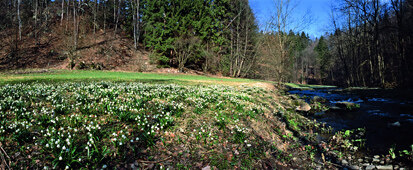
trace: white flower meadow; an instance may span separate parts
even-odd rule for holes
[[[23,145],[30,149],[37,143],[36,152],[48,153],[49,162],[57,161],[60,168],[73,168],[74,161],[102,165],[101,162],[93,162],[93,157],[99,157],[106,158],[111,156],[120,155],[114,153],[125,152],[132,147],[144,147],[151,144],[155,144],[161,134],[175,123],[176,117],[185,116],[189,110],[197,114],[203,114],[206,109],[216,111],[215,122],[205,122],[196,129],[191,129],[190,134],[197,138],[210,142],[218,140],[217,130],[212,127],[216,124],[228,129],[233,135],[240,133],[246,135],[251,131],[243,125],[237,123],[241,120],[261,113],[263,108],[253,103],[249,93],[258,93],[261,89],[246,87],[238,88],[234,87],[214,85],[208,86],[186,86],[170,84],[117,83],[104,82],[74,82],[70,83],[45,83],[17,84],[0,86],[0,135],[6,139]],[[234,113],[233,118],[220,112]],[[245,135],[240,137],[243,141],[248,139]],[[9,153],[13,155],[19,150]],[[101,168],[107,168],[106,164]]]

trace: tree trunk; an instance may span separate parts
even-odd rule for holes
[[[136,14],[136,35],[137,33],[136,37],[136,41],[137,43],[136,48],[138,47],[140,38],[140,27],[139,29],[140,23],[139,25],[140,21],[139,11],[140,5],[140,0],[135,0],[137,1]]]
[[[44,9],[46,10],[45,19],[45,23],[48,23],[48,18],[49,14],[48,16],[49,12],[49,11],[47,7],[48,3],[47,5],[47,0],[44,1],[45,6]]]
[[[35,3],[35,8],[34,19],[35,21],[34,28],[35,44],[37,47],[38,43],[38,38],[37,31],[38,33],[37,28],[37,24],[38,8],[38,0],[36,0]]]
[[[231,29],[230,42],[231,42],[230,45],[230,59],[231,57],[230,61],[231,59],[230,64],[230,75],[232,75],[233,71],[233,63],[232,59],[234,54],[233,49],[233,29]]]
[[[118,6],[117,17],[116,15],[115,29],[114,33],[116,37],[116,35],[118,26],[119,19],[120,11],[121,2],[123,1],[119,0]]]
[[[61,21],[60,25],[62,26],[64,17],[64,1],[66,0],[62,0],[61,13]]]
[[[67,4],[66,11],[67,15],[66,18],[65,31],[67,31],[69,22],[70,10],[69,12],[70,7],[69,9],[70,5],[70,0],[66,0],[68,1]]]
[[[95,43],[96,41],[96,24],[97,26],[96,20],[97,6],[98,0],[95,0],[94,9],[93,16],[94,14],[93,18],[94,16],[93,25],[93,32],[95,39]]]
[[[249,30],[248,25],[249,24],[248,21],[249,21],[247,17],[246,20],[245,36],[244,48],[243,59],[241,59],[241,61],[239,65],[238,73],[237,73],[236,77],[240,77],[242,68],[244,67],[244,62],[246,58],[248,46],[248,28]]]
[[[18,24],[18,28],[19,40],[23,39],[22,38],[22,30],[21,32],[22,27],[22,23],[20,15],[20,8],[21,0],[16,0],[18,1],[17,6],[17,12]]]
[[[133,25],[132,23],[133,27],[133,31],[134,43],[134,47],[136,51],[137,49],[137,43],[136,39],[137,41],[136,32],[136,24],[137,26],[136,21],[136,17],[133,13]]]
[[[106,7],[107,3],[106,5],[105,0],[103,2],[103,10],[104,20],[103,18],[104,25],[103,23],[104,27],[103,25],[104,30],[104,34],[106,34]]]
[[[76,11],[76,5],[75,0],[73,0],[73,34],[74,46],[74,50],[78,49],[77,48],[77,26]]]
[[[116,0],[113,0],[113,23],[116,23]]]

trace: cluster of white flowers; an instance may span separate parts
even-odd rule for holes
[[[244,133],[245,134],[249,132],[250,130],[247,128],[246,127],[241,127],[237,125],[235,125],[231,131],[231,133]],[[242,124],[240,125],[242,126]]]
[[[192,132],[191,136],[197,138],[199,140],[213,141],[216,139],[213,136],[214,131],[210,127],[210,125],[209,125],[204,122],[203,121],[203,126],[202,126],[198,129],[193,129],[193,134]]]
[[[7,131],[5,130],[12,132],[17,133],[21,131],[30,129],[33,125],[32,123],[27,121],[28,120],[21,120],[13,122],[12,122],[8,124],[5,126],[6,125],[1,125],[1,127],[0,131],[4,133],[5,132]]]
[[[61,152],[69,152],[71,147],[72,147],[73,141],[72,130],[70,129],[66,129],[62,128],[56,129],[53,127],[48,127],[52,130],[46,129],[45,131],[41,130],[41,134],[42,132],[44,137],[45,138],[49,140],[45,140],[44,146],[47,150],[48,148],[52,150],[53,150],[58,153]]]
[[[132,137],[130,132],[127,131],[128,127],[125,127],[125,130],[121,130],[116,132],[113,132],[110,136],[112,142],[117,144],[119,146],[125,145],[128,141],[129,142],[133,143],[134,141],[133,137]],[[136,137],[135,141],[139,141],[139,137]]]

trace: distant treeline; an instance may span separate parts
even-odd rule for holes
[[[0,0],[0,36],[8,40],[0,47],[9,49],[7,56],[18,57],[19,41],[23,41],[24,37],[34,37],[36,46],[43,36],[53,32],[52,26],[61,26],[65,31],[64,35],[68,42],[67,54],[76,50],[83,34],[99,31],[114,35],[105,37],[112,39],[120,35],[127,36],[134,42],[136,50],[143,49],[151,51],[150,57],[153,63],[157,63],[159,67],[174,67],[182,71],[189,69],[235,77],[258,78],[283,82],[315,83],[332,84],[347,86],[366,86],[399,87],[412,85],[412,70],[413,58],[412,43],[413,23],[412,13],[413,9],[411,0],[393,0],[384,2],[379,0],[342,0],[337,8],[332,9],[333,33],[312,41],[306,33],[289,29],[293,23],[297,24],[296,18],[291,17],[294,12],[292,0],[275,0],[272,5],[274,10],[263,30],[259,30],[248,0],[97,0]]]

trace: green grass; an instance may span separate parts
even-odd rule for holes
[[[223,78],[205,76],[195,75],[178,74],[156,73],[145,73],[125,72],[103,71],[82,71],[78,70],[74,71],[62,70],[57,70],[47,73],[39,73],[17,74],[4,73],[0,74],[0,84],[10,84],[24,82],[48,82],[71,81],[93,81],[97,80],[114,81],[122,81],[145,82],[163,83],[194,84],[215,84],[234,85],[238,85],[262,82],[262,81],[247,79]]]
[[[313,85],[301,84],[289,83],[285,83],[286,86],[294,89],[308,90],[320,88],[336,88],[336,86],[324,85]]]

